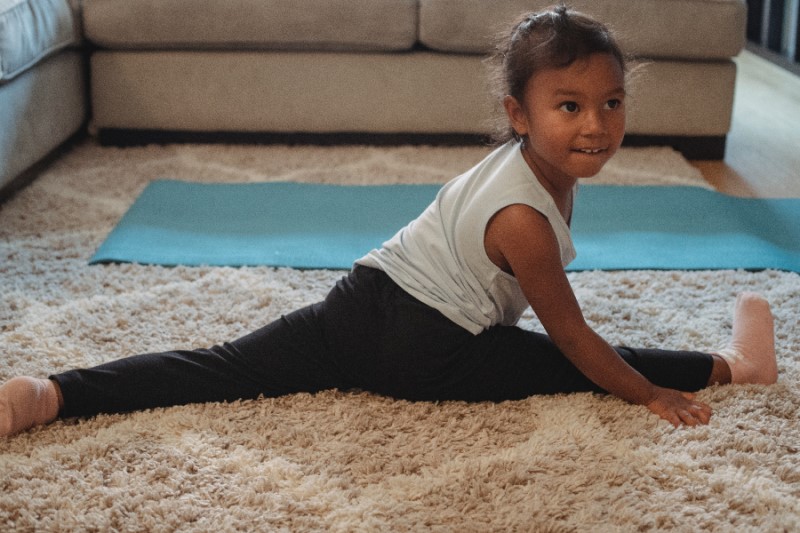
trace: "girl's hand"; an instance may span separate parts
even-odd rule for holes
[[[694,400],[695,394],[659,387],[655,398],[647,404],[648,409],[669,422],[676,428],[683,424],[690,426],[701,424],[705,425],[709,422],[712,412],[711,407],[704,403]]]

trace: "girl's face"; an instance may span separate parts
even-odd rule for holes
[[[541,70],[528,79],[522,103],[509,96],[504,101],[512,126],[519,135],[525,137],[523,155],[540,180],[557,189],[571,188],[579,177],[594,176],[617,151],[624,137],[625,119],[625,106],[624,72],[618,61],[610,54],[598,53],[576,61],[567,67]]]

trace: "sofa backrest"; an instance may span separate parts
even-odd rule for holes
[[[418,0],[100,0],[84,0],[84,20],[86,37],[97,46],[116,49],[228,49],[342,51],[384,51],[409,50],[418,40]]]
[[[446,53],[485,54],[490,51],[497,32],[522,13],[551,6],[554,0],[179,0],[83,0],[85,34],[97,46],[114,49],[234,49],[326,51],[404,51],[419,46]],[[616,31],[626,52],[639,57],[681,59],[727,59],[738,54],[745,44],[746,0],[570,0],[569,5],[597,17]]]
[[[738,54],[744,46],[747,11],[745,0],[569,0],[568,5],[599,19],[616,32],[622,48],[628,53],[639,57],[681,59],[727,59]],[[523,13],[544,9],[554,4],[555,0],[420,0],[420,24],[419,37],[422,44],[437,51],[484,54],[491,50],[495,35]]]

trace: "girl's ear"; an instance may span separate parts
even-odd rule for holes
[[[528,134],[528,129],[527,116],[522,106],[518,100],[512,96],[508,95],[503,98],[503,104],[511,126],[518,136],[522,137]]]

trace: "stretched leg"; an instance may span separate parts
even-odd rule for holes
[[[327,351],[317,316],[325,311],[322,304],[316,304],[290,314],[236,341],[207,349],[138,355],[104,364],[94,368],[71,371],[52,377],[60,386],[64,399],[63,416],[88,416],[103,412],[121,412],[182,404],[255,398],[260,395],[275,396],[297,392],[312,392],[343,385],[334,368],[326,362]]]
[[[341,280],[324,301],[289,314],[267,326],[236,341],[208,349],[144,354],[114,361],[94,368],[75,370],[52,376],[52,381],[27,379],[46,384],[64,396],[60,416],[89,416],[100,413],[118,412],[199,402],[220,401],[318,391],[333,388],[347,389],[357,387],[385,393],[389,390],[382,383],[391,381],[391,372],[381,365],[386,362],[374,357],[376,346],[382,343],[381,324],[387,322],[382,299],[397,289],[382,272],[360,267]],[[0,400],[0,432],[8,425],[4,422],[11,412],[5,405],[32,404],[28,412],[38,412],[39,396],[18,397],[17,389],[4,388],[12,402]],[[20,419],[3,434],[20,431],[43,421],[41,416],[30,416]],[[53,419],[55,414],[48,412],[45,422]]]
[[[583,375],[560,351],[548,336],[512,327],[495,327],[475,337],[474,341],[461,351],[461,357],[470,362],[471,370],[455,382],[451,382],[436,392],[440,399],[461,399],[470,401],[519,399],[534,395],[592,391],[603,392],[600,388]],[[678,351],[616,347],[615,349],[625,361],[652,382],[660,386],[685,391],[695,391],[707,387],[714,365],[714,358],[709,354],[692,351]]]
[[[73,370],[50,377],[52,381],[16,377],[0,388],[0,435],[15,433],[35,425],[50,422],[59,414],[64,417],[93,415],[201,402],[222,401],[288,394],[298,392],[314,392],[330,388],[344,388],[348,385],[329,358],[320,318],[325,311],[324,304],[315,304],[290,314],[236,341],[207,349],[144,354],[117,360],[93,368]],[[58,409],[58,392],[63,398],[63,408]]]
[[[432,399],[497,400],[523,398],[535,394],[588,391],[601,391],[598,387],[579,372],[558,349],[547,336],[510,327],[495,327],[473,338],[453,354],[461,369],[471,369],[456,379],[438,379],[441,386],[426,393]],[[678,351],[621,347],[615,348],[623,359],[652,382],[659,386],[689,392],[696,391],[713,384],[742,383],[772,384],[778,379],[774,347],[773,319],[766,299],[754,293],[744,293],[737,298],[734,314],[733,336],[727,348],[711,354],[693,351]]]

